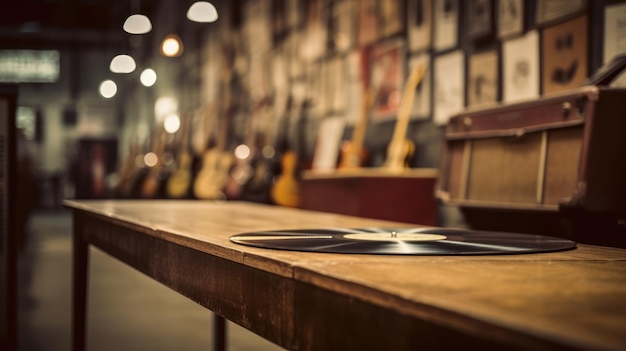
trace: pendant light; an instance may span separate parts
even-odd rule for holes
[[[197,1],[190,6],[186,15],[189,20],[196,22],[205,23],[209,23],[214,22],[218,19],[218,15],[217,10],[213,4],[209,2],[205,1]]]

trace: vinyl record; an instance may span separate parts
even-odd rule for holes
[[[285,230],[243,233],[231,236],[230,240],[235,243],[262,248],[314,252],[364,254],[415,255],[478,255],[501,254],[519,254],[560,251],[576,248],[576,242],[554,237],[539,235],[466,230],[447,228],[423,227],[425,228],[332,228]]]

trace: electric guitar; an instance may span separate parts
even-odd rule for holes
[[[406,136],[416,88],[422,80],[425,72],[425,66],[420,62],[412,71],[407,80],[404,90],[392,139],[387,150],[387,157],[383,167],[393,172],[402,171],[408,167],[408,161],[415,149],[414,145]]]
[[[341,146],[340,155],[340,161],[338,165],[338,170],[347,169],[351,169],[361,167],[364,163],[368,155],[367,151],[364,147],[364,142],[368,121],[375,99],[374,93],[369,89],[364,91],[359,119],[356,125],[353,136],[351,141],[344,141]]]

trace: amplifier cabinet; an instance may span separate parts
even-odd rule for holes
[[[436,194],[445,203],[467,208],[487,208],[557,212],[566,206],[597,213],[626,213],[626,99],[626,89],[585,86],[566,93],[547,95],[536,100],[468,110],[452,117],[446,127]]]

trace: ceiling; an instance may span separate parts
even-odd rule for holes
[[[129,15],[140,12],[149,15],[153,9],[155,1],[123,0],[8,0],[13,3],[7,7],[11,10],[0,11],[0,48],[7,49],[44,49],[83,46],[94,46],[111,45],[120,46],[128,45],[128,36],[122,29],[123,22]]]

